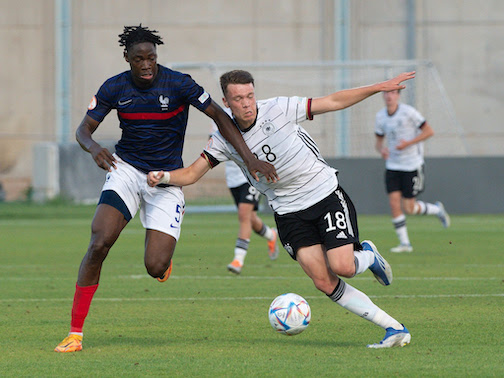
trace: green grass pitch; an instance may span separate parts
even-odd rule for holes
[[[299,377],[366,376],[504,376],[504,260],[503,243],[504,217],[499,215],[452,216],[452,227],[444,230],[435,217],[408,217],[410,236],[415,249],[414,253],[392,254],[387,251],[397,242],[389,216],[359,216],[360,238],[373,240],[394,270],[394,283],[384,288],[368,272],[347,281],[370,296],[375,303],[407,326],[412,334],[412,342],[408,347],[383,350],[369,350],[364,345],[380,341],[384,334],[382,329],[349,313],[316,290],[311,281],[283,249],[277,261],[269,261],[265,240],[253,235],[244,269],[240,276],[234,276],[225,269],[232,258],[237,229],[236,214],[186,214],[181,238],[176,249],[172,276],[165,284],[148,277],[143,266],[144,231],[137,217],[127,226],[103,266],[101,281],[84,328],[84,351],[59,355],[52,350],[67,335],[78,266],[89,243],[90,225],[94,210],[93,206],[0,204],[0,376],[100,376],[108,377],[169,376],[194,377],[283,376]],[[267,309],[274,297],[284,292],[295,292],[307,298],[312,310],[311,325],[300,335],[289,337],[275,333],[268,322]],[[262,217],[271,225],[273,219],[269,214]]]

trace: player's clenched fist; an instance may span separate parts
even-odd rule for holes
[[[168,184],[170,180],[170,174],[169,172],[159,171],[152,171],[148,173],[147,177],[147,181],[149,186],[154,187],[159,184]]]

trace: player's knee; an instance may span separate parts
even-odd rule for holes
[[[341,276],[347,278],[351,278],[355,276],[356,270],[355,264],[353,264],[353,265],[339,269],[338,272],[334,272],[339,276]]]
[[[406,215],[411,215],[415,214],[414,210],[414,206],[405,206],[404,209],[404,213],[405,211]]]
[[[329,294],[333,292],[335,285],[330,279],[313,279],[313,282],[316,288],[320,291],[326,294]]]
[[[102,261],[104,260],[113,244],[109,242],[103,238],[92,238],[88,248],[88,259],[92,261]]]
[[[347,263],[344,263],[340,261],[337,266],[331,266],[331,268],[332,272],[338,276],[349,278],[354,277],[356,272],[355,260],[352,260]]]
[[[238,215],[238,219],[240,223],[250,223],[251,221],[251,219],[250,214],[240,213]]]
[[[148,273],[151,277],[155,278],[163,276],[169,265],[159,261],[155,261],[157,262],[147,262],[145,263],[146,269]]]

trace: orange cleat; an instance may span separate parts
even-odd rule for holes
[[[227,269],[231,272],[236,274],[240,274],[243,266],[238,260],[234,260],[229,264],[227,265]]]
[[[83,336],[74,334],[69,334],[63,341],[58,344],[54,351],[62,353],[80,351],[82,350],[82,342]]]
[[[270,241],[268,241],[268,253],[271,260],[276,260],[278,257],[279,253],[279,249],[277,244],[278,234],[277,230],[276,229],[272,229],[272,230],[274,234],[274,239]]]
[[[162,277],[158,277],[157,280],[160,282],[164,282],[169,278],[172,271],[173,260],[172,262],[172,259],[168,268],[165,272]]]

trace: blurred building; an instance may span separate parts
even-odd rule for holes
[[[159,63],[174,66],[183,62],[215,62],[260,64],[266,62],[375,61],[426,60],[434,64],[456,119],[456,137],[463,139],[467,148],[463,153],[473,156],[504,156],[504,130],[502,126],[504,93],[504,2],[495,0],[479,2],[455,0],[313,0],[253,0],[245,2],[228,0],[185,1],[163,0],[136,1],[124,0],[0,0],[0,45],[5,64],[0,72],[2,87],[0,94],[0,177],[7,201],[22,197],[32,185],[35,146],[45,142],[61,144],[75,143],[74,134],[90,100],[104,80],[128,68],[117,41],[124,25],[142,24],[159,31],[166,45],[158,46]],[[189,164],[198,156],[208,136],[209,122],[192,108],[184,153],[185,163]],[[369,133],[365,130],[350,136],[359,147],[346,152],[347,156],[373,156],[366,143],[373,140],[374,114],[382,104],[378,97],[371,103],[363,105],[369,113]],[[187,195],[226,193],[222,170],[216,170],[205,177],[206,184],[185,190]],[[95,138],[106,141],[117,140],[120,134],[116,117],[111,113],[95,134]],[[299,77],[291,93],[278,92],[258,86],[258,98],[293,94],[312,96],[317,94],[304,92],[309,86]],[[329,158],[341,153],[330,146],[340,136],[314,131],[313,135]],[[205,87],[220,104],[221,95],[214,81],[195,70],[192,76]],[[450,143],[448,138],[427,151],[436,156],[444,156]],[[345,86],[332,80],[325,82],[327,93]],[[431,122],[435,130],[444,126]],[[420,83],[424,78],[418,76],[416,81]]]

